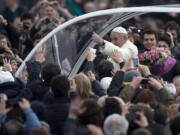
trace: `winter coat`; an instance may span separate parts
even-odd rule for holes
[[[54,99],[54,103],[47,106],[46,118],[46,122],[50,125],[51,131],[52,134],[55,135],[61,135],[63,134],[63,130],[65,122],[68,116],[69,106],[69,98],[65,97],[59,97]]]
[[[166,105],[170,105],[170,104],[174,103],[174,99],[170,94],[165,88],[163,88],[158,91],[156,91],[158,95],[160,102]],[[130,86],[127,86],[123,89],[119,95],[119,97],[121,97],[125,102],[132,101],[132,100],[136,94],[136,89],[135,89],[129,85]]]

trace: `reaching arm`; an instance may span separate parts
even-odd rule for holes
[[[41,127],[41,125],[39,120],[36,115],[32,110],[30,107],[30,102],[24,98],[20,101],[19,100],[19,105],[21,109],[22,109],[24,113],[26,118],[25,125],[28,132],[29,133],[31,132],[33,128],[40,127]]]
[[[124,72],[122,71],[117,71],[114,77],[113,78],[111,83],[107,91],[108,95],[111,96],[117,96],[120,91],[119,91],[121,86],[122,86],[123,81],[124,77]]]
[[[132,54],[128,51],[129,50],[125,48],[121,48],[113,44],[112,43],[105,40],[104,41],[105,43],[103,51],[103,54],[107,55],[111,57],[113,56],[113,51],[116,50],[117,50],[122,53],[123,58],[125,61],[130,58]]]

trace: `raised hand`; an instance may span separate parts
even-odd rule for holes
[[[172,33],[168,32],[165,32],[170,36],[171,42],[170,48],[172,49],[175,45],[174,44],[174,39]]]
[[[7,71],[12,72],[11,62],[9,58],[9,60],[6,58],[4,58],[3,61],[3,71]]]
[[[126,116],[127,113],[129,113],[129,108],[131,107],[131,103],[129,102],[125,104],[122,106],[122,115],[125,116]]]
[[[23,98],[21,98],[23,99],[19,101],[19,106],[22,110],[26,108],[30,108],[30,103],[27,99]]]
[[[141,112],[136,112],[136,113],[139,117],[141,119],[137,120],[137,118],[134,122],[142,128],[144,128],[148,126],[149,124],[147,119],[145,115]]]
[[[128,60],[127,62],[126,60],[126,62],[122,69],[123,70],[126,72],[127,71],[137,69],[133,67],[132,68],[132,64],[133,56],[131,56]]]
[[[121,52],[117,50],[114,50],[113,52],[113,56],[111,57],[116,63],[121,64],[119,63],[123,62],[123,57]]]
[[[101,43],[102,45],[104,41],[97,33],[93,32],[92,38],[95,43],[96,41],[96,43],[101,45]]]
[[[106,98],[108,98],[108,95],[107,95],[100,97],[97,102],[101,107],[104,106]]]
[[[0,94],[0,105],[1,103],[0,108],[0,114],[6,115],[8,112],[12,110],[12,106],[11,108],[6,108],[6,106],[7,96],[4,94]]]
[[[46,19],[50,18],[47,16],[45,16],[43,17],[39,20],[35,26],[36,29],[39,29],[41,25],[42,25],[46,23]]]
[[[96,57],[97,56],[93,53],[92,48],[88,48],[87,54],[86,57],[87,61],[93,61]]]
[[[150,84],[150,86],[157,90],[159,90],[163,88],[163,85],[157,80],[153,78],[149,78],[148,84]]]
[[[138,68],[142,75],[146,75],[144,76],[151,74],[148,66],[143,65],[139,64],[138,63]]]
[[[57,1],[52,1],[51,4],[56,10],[61,10],[62,7],[61,6],[59,2]]]
[[[38,48],[36,53],[35,56],[36,61],[41,62],[45,61],[46,47],[48,46],[44,45],[42,46],[41,46]]]
[[[69,116],[75,118],[76,118],[80,115],[86,111],[86,108],[82,108],[82,106],[84,102],[85,101],[81,100],[78,96],[77,98],[73,99],[71,102],[69,110]]]
[[[137,76],[133,77],[133,79],[130,85],[132,87],[136,89],[140,86],[141,82],[143,79],[144,78],[140,76],[136,77]]]
[[[96,80],[95,74],[91,71],[89,71],[88,70],[87,75],[91,82],[95,80]]]
[[[75,91],[76,91],[76,87],[77,87],[75,80],[76,79],[72,79],[71,81],[70,79],[70,92]]]
[[[44,7],[48,2],[48,0],[42,0],[38,3],[37,8],[39,9]]]
[[[61,20],[59,18],[55,18],[55,20],[56,20],[54,24],[56,28],[57,27],[60,25],[61,25]]]
[[[1,14],[0,17],[0,24],[5,25],[5,26],[8,25],[7,21]]]
[[[90,124],[88,125],[87,126],[90,131],[92,135],[103,135],[103,134],[102,130],[98,127],[94,125]]]

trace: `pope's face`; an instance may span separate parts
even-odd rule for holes
[[[121,47],[122,47],[125,42],[126,42],[126,38],[119,33],[115,32],[111,32],[110,39],[111,37],[111,42],[115,45]]]

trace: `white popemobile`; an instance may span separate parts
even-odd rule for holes
[[[23,62],[16,73],[16,77],[21,77],[25,74],[26,70],[26,64],[25,66],[26,61],[35,59],[37,54],[41,54],[44,58],[43,57],[44,62],[52,61],[58,63],[64,74],[68,75],[70,79],[77,73],[85,59],[86,53],[88,47],[93,47],[97,44],[92,40],[92,32],[95,32],[102,37],[103,37],[113,29],[122,23],[136,16],[137,16],[149,13],[166,13],[171,12],[180,13],[179,5],[163,5],[161,6],[151,6],[141,7],[121,8],[105,10],[93,12],[77,17],[62,24],[51,32],[38,43],[29,54]]]

